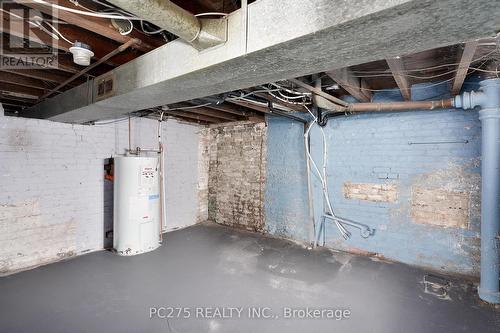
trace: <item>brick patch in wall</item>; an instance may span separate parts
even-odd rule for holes
[[[445,227],[452,227],[467,228],[469,219],[469,194],[465,192],[443,190],[441,189],[429,189],[416,187],[412,189],[411,217],[414,223],[440,226]]]
[[[209,154],[208,210],[210,219],[221,224],[240,227],[250,230],[261,230],[263,226],[263,198],[266,164],[266,142],[267,128],[265,123],[238,122],[235,123],[210,127]]]
[[[364,183],[357,183],[345,182],[343,186],[343,191],[345,199],[361,200],[377,202],[396,202],[398,197],[398,190],[396,184],[386,184]]]

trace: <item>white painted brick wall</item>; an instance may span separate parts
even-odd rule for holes
[[[128,121],[96,126],[73,125],[40,120],[9,117],[0,117],[0,274],[35,266],[78,254],[103,248],[104,224],[113,215],[109,192],[106,193],[103,172],[104,159],[123,153],[128,144]],[[163,133],[166,150],[167,227],[172,228],[193,224],[197,221],[198,203],[198,148],[200,127],[169,119],[164,125]],[[132,119],[132,137],[133,147],[138,146],[151,148],[157,146],[157,121],[145,119]]]

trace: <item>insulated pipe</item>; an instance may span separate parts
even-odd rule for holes
[[[479,116],[482,126],[482,156],[481,171],[482,181],[481,204],[481,257],[479,297],[485,301],[496,304],[500,303],[500,186],[500,78],[484,80],[480,82],[481,89],[477,92],[466,92],[459,96],[455,97],[455,103],[459,108],[470,109],[480,106]]]

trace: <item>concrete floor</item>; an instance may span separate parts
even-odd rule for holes
[[[135,257],[120,257],[106,251],[94,253],[6,277],[0,279],[0,332],[179,332],[363,332],[500,332],[500,310],[479,302],[472,285],[467,282],[453,279],[448,294],[440,297],[441,290],[425,292],[424,277],[428,272],[402,264],[381,262],[370,258],[328,251],[323,249],[310,251],[292,243],[211,224],[203,224],[166,234],[166,245],[153,252]],[[341,320],[329,319],[284,319],[286,308],[303,309],[307,307],[324,309],[322,316],[339,316],[337,309],[350,311],[350,317]],[[150,307],[187,307],[179,314],[159,311],[161,315],[171,314],[171,319],[150,318]],[[230,316],[229,307],[242,308],[241,318],[237,319],[237,311],[233,310],[233,318],[217,318],[214,307],[226,307],[224,315]],[[259,308],[273,318],[263,319],[248,318],[249,307]],[[202,312],[210,318],[200,318]]]

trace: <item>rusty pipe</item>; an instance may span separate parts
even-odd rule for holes
[[[399,111],[422,110],[432,110],[439,109],[454,108],[454,99],[442,99],[444,100],[426,101],[418,101],[396,102],[372,103],[352,103],[345,107],[344,112],[382,112]]]

